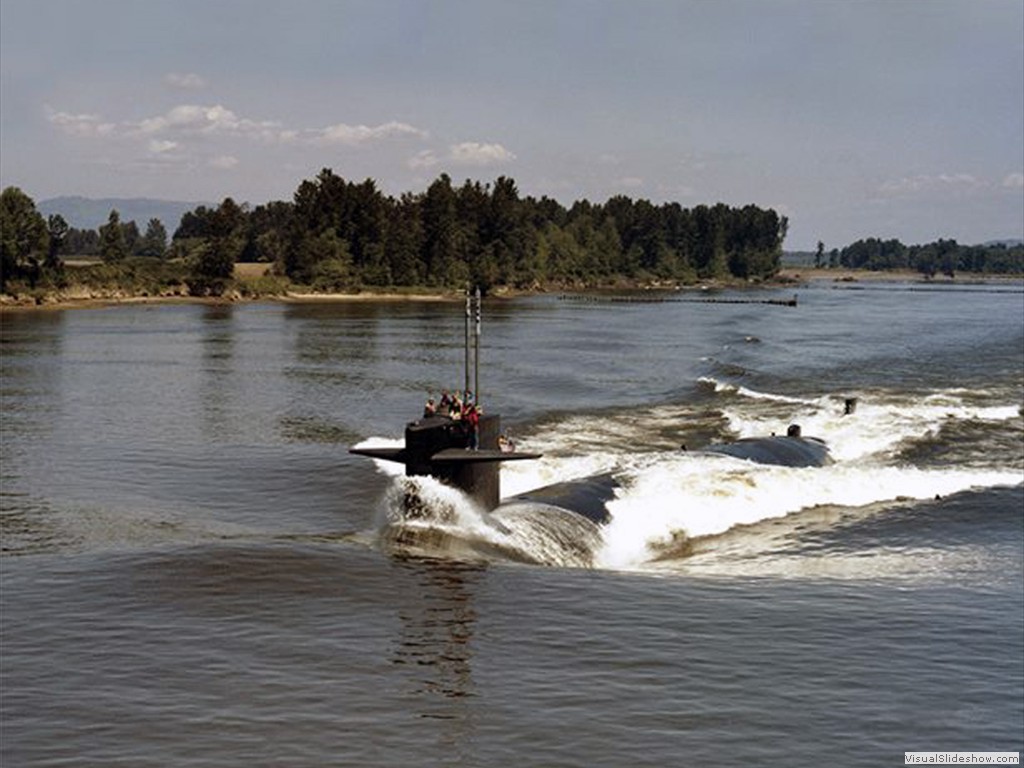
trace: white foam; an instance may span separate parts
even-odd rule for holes
[[[482,512],[472,499],[461,491],[429,476],[407,476],[401,474],[395,477],[378,510],[378,525],[382,526],[422,522],[427,525],[441,527],[447,526],[470,533],[477,533],[486,528]],[[406,516],[405,501],[408,496],[416,497],[422,509],[422,514],[413,519]]]
[[[697,380],[706,385],[710,385],[714,387],[715,392],[722,392],[736,394],[750,399],[786,403],[793,403],[798,404],[812,402],[807,400],[783,395],[761,392],[737,385],[719,381],[712,377],[701,377]]]
[[[596,527],[587,520],[567,511],[534,504],[509,505],[494,515],[485,512],[462,492],[428,476],[397,477],[379,508],[376,538],[379,545],[387,547],[397,540],[403,548],[419,546],[421,553],[433,556],[479,556],[480,552],[497,551],[510,558],[539,564],[570,567],[590,567],[601,539]],[[410,494],[417,499],[415,514],[410,517],[405,501]]]
[[[729,457],[670,455],[630,471],[623,491],[608,506],[612,519],[604,531],[605,547],[596,560],[600,566],[619,568],[636,567],[651,557],[650,545],[666,543],[676,534],[697,537],[722,533],[737,525],[749,524],[821,505],[860,506],[895,499],[928,499],[974,488],[1018,484],[1022,479],[1020,472],[927,470],[876,465],[834,465],[823,468],[795,468],[761,465]]]
[[[932,436],[949,423],[960,421],[1005,422],[1021,418],[1019,406],[998,404],[966,390],[951,390],[922,397],[882,392],[849,392],[842,397],[792,398],[706,380],[728,396],[718,408],[729,430],[741,438],[783,433],[790,423],[800,423],[804,435],[825,439],[836,463],[822,468],[796,468],[761,465],[731,457],[665,449],[673,444],[675,427],[683,435],[694,412],[706,419],[708,410],[694,411],[692,406],[673,405],[573,416],[517,444],[520,450],[544,453],[542,460],[504,463],[500,473],[505,498],[539,487],[614,470],[623,484],[608,507],[612,520],[602,531],[603,542],[593,558],[596,567],[641,568],[652,556],[652,548],[681,536],[694,537],[720,534],[732,528],[822,505],[857,507],[901,499],[928,499],[976,488],[1021,484],[1024,474],[1018,457],[995,457],[989,467],[920,468],[896,463],[899,448],[909,441]],[[430,478],[403,478],[400,482],[415,482],[417,492],[432,507],[454,509],[453,518],[422,524],[447,526],[451,533],[527,553],[539,563],[578,564],[581,560],[562,546],[532,513],[509,519],[509,526],[496,525],[494,517],[479,510],[462,494]],[[400,447],[401,440],[371,438],[356,447]],[[401,464],[377,461],[378,469],[391,476],[402,475]],[[844,416],[843,401],[846,396],[858,397],[856,412]]]
[[[908,439],[917,439],[934,435],[948,422],[971,420],[993,422],[1007,421],[1019,417],[1017,406],[983,406],[966,403],[957,394],[943,393],[920,398],[906,397],[885,399],[875,396],[860,395],[855,413],[846,416],[838,399],[827,397],[805,401],[800,407],[794,408],[780,420],[778,412],[766,414],[755,406],[747,407],[741,403],[723,411],[731,430],[741,437],[763,436],[776,431],[783,433],[787,423],[800,424],[804,435],[817,437],[827,441],[834,459],[848,461],[889,453]]]
[[[997,460],[992,468],[958,468],[924,469],[893,464],[893,456],[905,441],[930,437],[952,421],[1005,422],[1021,417],[1017,405],[981,405],[971,402],[972,392],[955,390],[919,397],[853,392],[859,402],[854,414],[844,415],[844,397],[793,398],[715,383],[716,389],[734,395],[721,409],[728,428],[740,438],[782,433],[791,422],[800,424],[805,435],[824,438],[836,463],[825,468],[795,468],[760,465],[734,458],[672,451],[638,453],[645,431],[687,426],[678,406],[657,407],[638,414],[604,414],[586,417],[578,416],[557,427],[555,436],[543,435],[531,449],[555,448],[556,454],[539,465],[528,462],[503,475],[523,489],[612,469],[618,471],[624,485],[608,507],[613,519],[604,530],[605,546],[596,559],[599,565],[617,568],[639,566],[651,556],[650,545],[666,542],[676,535],[704,536],[820,505],[861,506],[898,499],[927,499],[975,488],[1020,484],[1024,478],[1019,462]],[[564,455],[577,440],[597,449],[585,458]]]
[[[371,436],[352,446],[353,448],[364,449],[399,448],[404,447],[404,439],[398,438],[391,438],[376,436]],[[375,467],[378,471],[385,475],[394,477],[404,475],[404,465],[400,463],[396,462],[379,459],[373,459]]]
[[[508,498],[540,487],[602,473],[618,465],[622,457],[617,453],[604,451],[576,456],[560,456],[546,454],[539,460],[508,462],[501,466],[501,490],[503,498]],[[531,446],[522,449],[528,451],[539,450]]]

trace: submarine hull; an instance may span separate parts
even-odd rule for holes
[[[554,484],[526,492],[505,500],[501,504],[531,503],[544,504],[573,512],[586,518],[597,525],[607,524],[611,519],[606,503],[614,498],[621,484],[612,472],[608,472]],[[771,436],[759,438],[746,438],[731,443],[710,445],[698,453],[729,456],[761,464],[791,467],[823,467],[832,462],[827,445],[819,439],[790,436]]]
[[[580,515],[598,525],[604,525],[610,521],[610,515],[606,506],[607,502],[615,498],[615,491],[621,485],[612,473],[604,473],[576,480],[561,482],[523,493],[505,500],[502,505],[518,503],[530,503],[547,505],[570,511]]]
[[[823,467],[832,462],[827,445],[820,439],[789,436],[773,436],[769,437],[741,439],[731,443],[713,445],[703,449],[707,452],[748,460],[756,463],[792,467]]]
[[[610,472],[554,484],[526,492],[502,501],[500,497],[500,463],[505,461],[540,458],[540,454],[503,451],[499,449],[500,419],[499,415],[486,415],[479,420],[479,449],[469,449],[469,435],[464,424],[442,416],[426,417],[406,424],[404,448],[352,448],[352,453],[405,464],[407,475],[431,476],[466,493],[486,512],[511,504],[533,504],[549,506],[575,513],[598,525],[606,524],[611,520],[606,504],[614,498],[622,483]],[[700,453],[728,456],[761,464],[794,467],[820,467],[831,463],[828,447],[823,441],[813,438],[791,435],[741,439],[734,442],[707,446]]]

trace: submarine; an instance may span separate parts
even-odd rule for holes
[[[499,444],[501,415],[480,413],[475,431],[465,421],[442,412],[424,416],[406,424],[404,446],[400,448],[351,448],[349,453],[404,464],[407,476],[430,476],[462,491],[487,513],[500,504],[500,462],[541,458],[541,454],[517,452]],[[482,301],[479,287],[474,294],[466,293],[465,318],[465,386],[463,393],[468,404],[473,391],[472,406],[480,407],[479,369]],[[474,389],[470,390],[470,358],[475,369]],[[471,322],[475,304],[475,325],[471,334]],[[471,335],[474,340],[474,352],[469,351]]]
[[[552,507],[578,514],[600,527],[611,520],[606,503],[614,498],[621,484],[613,471],[548,485],[502,500],[500,490],[500,466],[502,462],[539,459],[543,454],[516,451],[501,441],[500,415],[481,413],[475,431],[465,420],[441,413],[426,414],[406,424],[403,447],[397,448],[350,447],[351,454],[404,464],[406,476],[429,476],[463,492],[486,513],[505,505],[524,503]],[[822,467],[832,462],[827,445],[820,439],[802,436],[799,425],[790,425],[786,435],[748,438],[707,446],[693,453],[720,455],[762,464],[793,467]],[[470,328],[473,296],[467,291],[466,308],[465,396],[476,407],[480,402],[479,375],[479,353],[481,300],[478,288],[475,294],[476,309],[474,366],[475,370],[474,390],[470,390]]]

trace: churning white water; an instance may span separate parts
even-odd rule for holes
[[[790,423],[800,424],[804,434],[826,440],[835,462],[827,466],[798,468],[767,465],[694,450],[652,448],[645,445],[645,434],[670,431],[674,423],[683,435],[686,429],[677,406],[653,407],[638,418],[636,413],[572,416],[529,438],[521,448],[545,453],[541,460],[506,464],[501,471],[505,497],[552,484],[613,470],[621,485],[607,507],[612,519],[597,535],[586,535],[582,546],[566,529],[577,535],[578,517],[550,507],[485,514],[461,493],[429,478],[403,478],[401,465],[377,461],[380,470],[394,477],[399,493],[391,493],[385,503],[385,525],[446,531],[450,540],[487,542],[535,563],[640,569],[668,544],[681,538],[709,537],[734,528],[820,506],[858,507],[898,499],[932,499],[970,489],[1018,484],[1023,468],[998,462],[992,466],[918,468],[900,460],[899,449],[961,422],[1003,422],[1021,417],[1016,407],[976,404],[976,393],[960,390],[931,393],[916,399],[879,393],[859,393],[856,411],[844,415],[843,399],[832,396],[804,399],[752,390],[704,378],[723,401],[719,413],[734,438],[782,434]],[[398,509],[411,490],[429,513],[410,520]],[[375,437],[359,447],[394,447],[402,441]]]

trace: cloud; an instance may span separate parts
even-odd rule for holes
[[[205,88],[207,84],[204,78],[197,74],[193,73],[169,73],[164,78],[164,82],[171,87],[187,90],[199,90]]]
[[[315,140],[322,144],[341,144],[351,146],[357,146],[391,138],[407,136],[419,138],[425,138],[427,133],[409,124],[395,121],[391,121],[376,126],[337,124],[320,130]]]
[[[455,165],[480,167],[507,163],[517,159],[515,155],[500,144],[494,143],[463,142],[449,147],[447,154],[440,156],[433,150],[427,149],[419,152],[407,161],[407,165],[410,169],[417,170],[429,169],[444,163]]]
[[[1019,189],[1024,188],[1024,173],[1018,173],[1010,173],[1002,180],[1002,187],[1009,189]]]
[[[516,159],[516,156],[500,144],[494,143],[488,144],[473,142],[464,142],[450,147],[450,154],[449,158],[453,163],[461,165],[484,166],[508,163]]]
[[[323,136],[334,130],[335,139],[343,136],[339,126],[321,130],[306,130],[284,127],[277,121],[247,119],[223,105],[180,104],[163,113],[134,121],[106,122],[94,114],[74,114],[50,110],[49,122],[66,134],[84,137],[100,137],[144,139],[151,142],[158,140],[180,142],[191,137],[233,137],[272,143],[293,143],[300,140],[303,135]],[[396,133],[410,132],[425,136],[418,130],[400,123],[388,123],[376,128],[358,127],[350,131],[350,143]]]
[[[225,135],[238,136],[267,141],[279,140],[282,132],[280,124],[272,121],[257,121],[241,117],[222,105],[179,105],[162,115],[144,119],[134,124],[124,123],[125,130],[147,136],[165,134],[186,135]]]
[[[153,139],[148,143],[149,151],[154,154],[162,154],[174,150],[179,146],[178,142],[166,140]]]
[[[213,168],[221,170],[230,170],[236,167],[240,161],[236,157],[228,155],[222,155],[209,160],[208,165]]]
[[[639,177],[623,177],[618,180],[618,185],[630,189],[635,189],[644,186],[644,180]]]
[[[696,196],[697,192],[696,188],[687,184],[681,183],[675,183],[673,184],[659,184],[657,189],[659,193],[667,197],[675,199],[684,198],[691,198]]]
[[[441,161],[432,150],[422,150],[407,162],[409,168],[415,170],[429,169],[438,165]]]
[[[936,191],[948,190],[969,191],[984,186],[984,183],[971,174],[962,173],[950,174],[942,174],[934,175],[919,175],[887,181],[880,185],[879,191],[883,196],[890,197],[906,196]]]
[[[185,103],[175,106],[164,112],[129,121],[106,122],[97,114],[75,114],[50,110],[49,122],[66,134],[94,139],[100,138],[139,143],[151,159],[159,158],[163,161],[206,162],[209,166],[224,170],[234,168],[239,164],[237,142],[246,141],[300,148],[333,147],[361,148],[368,145],[400,139],[424,140],[430,136],[427,131],[405,122],[394,120],[374,125],[338,123],[321,128],[290,126],[271,120],[258,120],[243,116],[222,104]],[[425,170],[441,165],[484,167],[507,164],[517,159],[515,154],[500,143],[467,141],[449,145],[447,150],[421,149],[406,162],[412,170]],[[176,85],[197,85],[197,76],[167,75],[167,81]]]
[[[97,137],[114,135],[118,127],[111,123],[103,122],[99,116],[90,114],[72,114],[65,112],[51,112],[48,116],[49,122],[65,133],[73,136]]]
[[[303,129],[283,126],[277,121],[259,120],[243,117],[221,104],[207,105],[183,104],[174,107],[164,114],[146,118],[134,123],[123,123],[115,127],[120,132],[148,136],[232,136],[273,143],[295,143],[303,140],[316,145],[334,145],[358,146],[395,137],[409,136],[423,138],[427,136],[426,132],[406,123],[391,121],[376,126],[337,124],[320,129]]]

